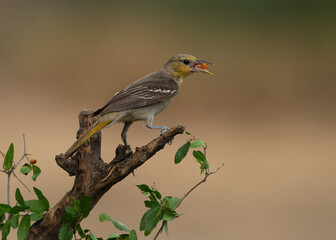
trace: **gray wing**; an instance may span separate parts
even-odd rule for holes
[[[163,102],[169,100],[177,93],[179,85],[172,79],[167,76],[160,76],[163,74],[155,73],[147,76],[133,83],[123,90],[115,94],[105,105],[105,106],[95,112],[94,111],[94,115],[103,115],[108,113],[128,110],[135,109],[152,105],[159,102]]]

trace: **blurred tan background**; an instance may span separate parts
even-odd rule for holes
[[[336,69],[336,29],[335,4],[303,1],[195,1],[119,1],[66,2],[56,1],[3,1],[0,8],[0,111],[0,150],[6,151],[12,141],[15,146],[15,160],[20,157],[23,151],[22,132],[26,135],[27,149],[36,159],[43,172],[35,184],[29,177],[20,176],[29,187],[36,186],[43,191],[53,205],[71,188],[73,181],[54,161],[54,156],[66,150],[73,143],[78,127],[77,113],[82,109],[98,109],[115,93],[133,81],[157,69],[176,53],[188,53],[216,64],[210,67],[215,76],[200,74],[187,78],[179,95],[170,106],[155,119],[155,123],[173,126],[180,124],[208,143],[208,158],[213,171],[224,162],[224,167],[187,198],[179,210],[181,218],[170,224],[170,236],[161,235],[161,239],[299,240],[336,239],[336,146]],[[176,167],[173,162],[174,153],[187,139],[186,135],[177,137],[172,145],[168,146],[135,172],[135,177],[130,176],[111,189],[98,204],[82,226],[105,238],[112,232],[119,232],[107,223],[99,223],[98,214],[104,212],[137,230],[144,210],[143,199],[135,184],[155,184],[164,195],[181,196],[200,179],[198,166],[191,156]],[[120,140],[121,125],[117,125],[103,131],[102,157],[106,161],[110,161]],[[158,135],[158,131],[146,129],[140,121],[132,126],[129,133],[129,142],[133,148],[143,145]],[[0,202],[6,202],[5,186],[6,175],[0,174]],[[13,189],[19,185],[26,199],[35,197],[13,179]]]

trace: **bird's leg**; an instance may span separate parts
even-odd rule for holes
[[[129,146],[127,143],[127,134],[128,130],[132,123],[133,122],[125,122],[124,125],[121,135],[121,136],[123,142],[126,147],[130,147]]]
[[[156,126],[152,125],[153,121],[153,116],[149,117],[145,122],[145,126],[151,129],[161,129],[161,135],[163,135],[169,128],[166,126]]]

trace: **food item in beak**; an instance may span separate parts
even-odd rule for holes
[[[208,67],[209,66],[205,63],[201,63],[201,64],[200,68],[203,69],[207,69]]]
[[[208,65],[205,63],[199,63],[193,66],[196,68],[203,69],[203,70],[208,68]]]
[[[212,75],[214,74],[212,73],[211,72],[207,70],[208,66],[208,63],[204,62],[199,62],[193,65],[194,71],[198,71]]]

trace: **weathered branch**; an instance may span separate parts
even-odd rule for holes
[[[133,153],[130,148],[120,145],[116,148],[116,155],[110,163],[106,163],[102,160],[100,155],[101,151],[101,134],[100,132],[92,136],[88,142],[83,145],[73,157],[65,159],[63,154],[57,155],[56,160],[57,164],[67,172],[71,176],[75,176],[73,188],[67,193],[63,197],[54,207],[49,210],[41,220],[37,222],[31,227],[28,239],[36,239],[40,240],[45,239],[51,240],[58,239],[58,233],[62,223],[61,217],[65,212],[65,207],[72,204],[72,198],[79,199],[85,195],[92,197],[92,204],[91,208],[93,208],[103,195],[114,185],[126,177],[153,156],[157,152],[164,148],[166,144],[173,140],[174,136],[184,133],[184,126],[178,126],[168,130],[165,134],[158,137],[153,140],[146,145],[136,149]],[[92,111],[87,110],[83,110],[79,115],[80,128],[78,136],[91,126],[94,121],[92,115]]]

